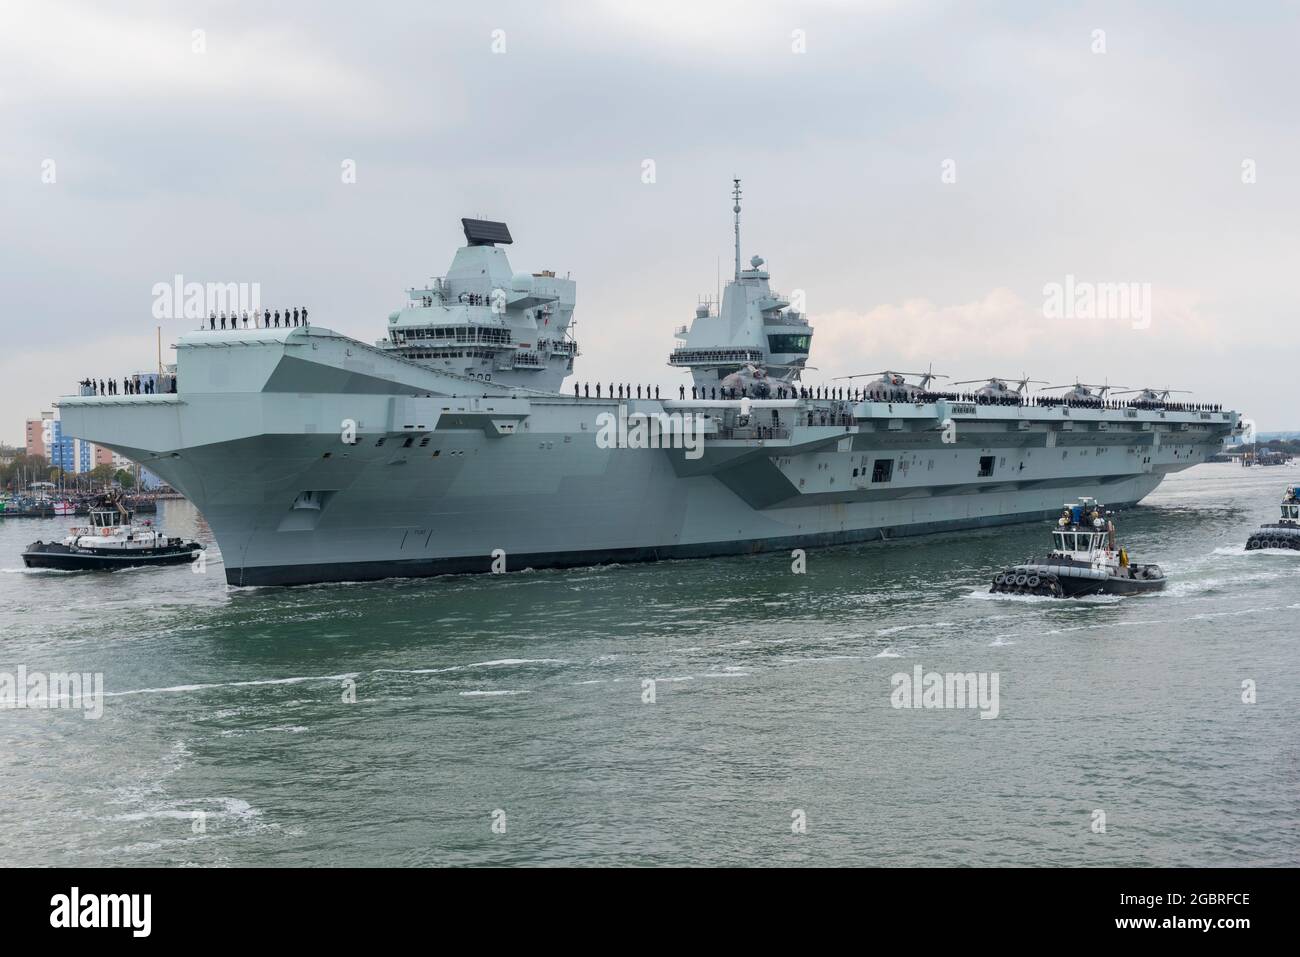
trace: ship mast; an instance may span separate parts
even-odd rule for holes
[[[741,277],[740,217],[741,205],[740,207],[741,191],[739,178],[733,178],[733,210],[735,218],[734,222],[735,238],[735,281],[739,281]]]

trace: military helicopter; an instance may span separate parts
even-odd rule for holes
[[[1117,389],[1125,389],[1125,386],[1117,386],[1090,384],[1085,384],[1076,380],[1073,384],[1066,385],[1046,386],[1042,391],[1048,391],[1058,389],[1064,389],[1069,390],[1062,394],[1062,399],[1084,402],[1094,402],[1099,404],[1105,401],[1108,393]]]
[[[878,392],[882,393],[901,392],[908,398],[927,392],[933,379],[947,378],[947,375],[933,373],[932,367],[925,373],[904,373],[888,370],[837,377],[832,381],[851,380],[872,376],[880,377],[864,386],[867,392]],[[919,382],[914,384],[906,381],[906,376],[918,377]]]
[[[723,378],[719,386],[725,391],[734,391],[737,395],[755,398],[767,398],[771,396],[774,387],[765,367],[751,363]]]
[[[1190,390],[1157,389],[1148,387],[1114,393],[1118,395],[1131,394],[1137,397],[1129,401],[1136,404],[1147,404],[1158,405],[1169,401],[1171,395],[1177,393],[1189,394]]]
[[[952,383],[958,385],[983,383],[982,387],[976,391],[977,395],[994,398],[1009,398],[1013,396],[1023,396],[1030,384],[1046,384],[1045,380],[1033,380],[1027,377],[1019,379],[1006,379],[994,377],[987,380],[965,380]],[[1015,382],[1015,388],[1010,387],[1009,382]]]

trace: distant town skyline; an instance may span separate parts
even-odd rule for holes
[[[157,326],[165,349],[194,319],[156,317],[157,286],[174,280],[257,285],[266,306],[309,306],[315,323],[373,342],[407,289],[445,271],[460,237],[461,215],[508,221],[516,271],[552,269],[577,279],[578,381],[650,382],[674,392],[687,378],[666,366],[672,333],[732,270],[730,177],[743,178],[742,256],[763,255],[779,290],[801,293],[815,331],[808,382],[879,369],[934,369],[956,380],[995,375],[1192,390],[1188,400],[1224,403],[1268,431],[1295,429],[1292,341],[1300,148],[1292,104],[1298,11],[1284,3],[1253,6],[1249,16],[1209,4],[976,5],[869,3],[511,3],[450,10],[413,3],[382,4],[360,21],[348,3],[282,8],[240,1],[214,6],[144,2],[112,13],[91,2],[59,0],[7,10],[0,36],[0,113],[8,138],[0,160],[5,348],[0,358],[0,440],[21,445],[23,425],[88,376],[108,379],[155,368]]]

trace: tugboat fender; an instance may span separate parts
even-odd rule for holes
[[[1081,578],[1102,581],[1107,580],[1109,576],[1105,571],[1089,567],[1082,567],[1067,565],[1056,565],[1026,564],[1018,567],[1017,571],[1032,572],[1041,575],[1048,575],[1060,577]]]

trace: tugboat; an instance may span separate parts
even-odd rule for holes
[[[1040,559],[1031,559],[998,573],[989,592],[1001,594],[1020,594],[1064,598],[1098,594],[1130,595],[1164,589],[1166,580],[1160,567],[1154,564],[1140,565],[1130,563],[1126,549],[1116,546],[1114,523],[1102,506],[1093,499],[1084,497],[1077,502],[1067,504],[1052,533],[1054,547],[1050,554]]]
[[[103,496],[89,511],[90,525],[72,528],[62,542],[34,542],[23,554],[24,564],[30,568],[48,568],[73,571],[112,570],[130,567],[182,564],[196,559],[206,547],[199,543],[166,536],[150,525],[138,526],[132,523],[132,513],[116,495]]]
[[[1246,550],[1273,549],[1283,549],[1300,550],[1300,497],[1295,486],[1288,487],[1281,503],[1281,517],[1279,522],[1262,526],[1250,535],[1245,546]]]

